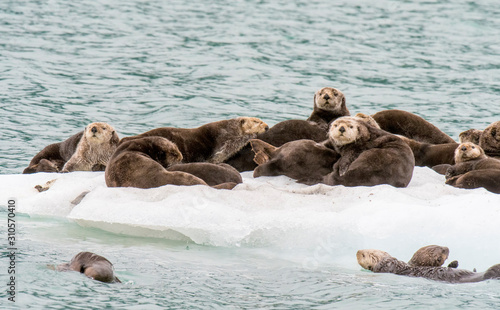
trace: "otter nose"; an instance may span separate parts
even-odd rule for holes
[[[266,125],[265,127],[265,131],[267,131],[269,128],[270,127]]]
[[[327,93],[326,95],[325,93],[324,98],[326,100],[330,99],[330,97]]]
[[[464,146],[460,149],[463,151],[466,151],[467,149],[468,148]]]
[[[97,131],[97,129],[94,125],[94,127],[92,127],[91,131],[94,133],[98,132]]]
[[[339,129],[340,132],[343,133],[346,131],[344,127],[345,126],[341,126]]]

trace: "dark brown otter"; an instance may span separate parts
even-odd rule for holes
[[[254,161],[258,164],[254,171],[254,177],[285,175],[302,183],[311,185],[321,182],[324,176],[332,171],[333,164],[338,160],[339,156],[337,152],[321,143],[310,140],[300,140],[288,142],[278,148],[258,139],[252,139],[250,142],[255,155]]]
[[[72,258],[70,262],[59,265],[55,268],[58,271],[76,271],[84,274],[90,278],[98,281],[112,283],[116,282],[121,283],[121,281],[114,275],[114,271],[113,264],[108,260],[102,256],[89,252],[80,252]]]
[[[239,172],[234,168],[229,165],[225,164],[197,163],[188,163],[184,164],[176,164],[169,167],[165,170],[173,172],[174,171],[179,171],[188,173],[193,175],[201,179],[206,182],[210,186],[214,186],[219,185],[225,183],[232,183],[237,184],[242,183],[242,178]]]
[[[479,146],[484,150],[485,154],[491,157],[500,157],[500,120],[489,125],[482,133],[479,140]]]
[[[267,131],[261,134],[257,135],[256,139],[263,141],[276,147],[280,147],[286,143],[292,141],[304,139],[312,140],[316,142],[321,142],[327,139],[327,130],[323,127],[315,123],[302,120],[286,120],[273,126]],[[225,162],[241,172],[254,170],[257,166],[253,160],[254,154],[249,143],[237,153]]]
[[[173,164],[180,163],[182,159],[182,155],[176,145],[163,137],[153,136],[134,139],[127,141],[121,143],[113,155],[109,162],[105,172],[105,180],[108,187],[127,187],[150,188],[157,187],[169,184],[178,185],[208,185],[201,179],[188,173],[182,172],[169,172],[165,168]]]
[[[83,130],[62,142],[51,144],[47,146],[34,156],[28,167],[24,169],[23,174],[29,174],[39,172],[59,172],[74,153],[83,134]]]
[[[257,118],[249,117],[238,117],[238,118],[213,122],[199,127],[190,129],[182,128],[165,127],[154,129],[136,136],[128,137],[122,139],[122,143],[134,139],[152,136],[158,136],[163,137],[175,143],[182,154],[184,163],[199,162],[221,163],[235,154],[247,144],[248,140],[254,138],[260,133],[264,133],[268,128],[267,124]]]
[[[401,135],[417,141],[432,144],[437,144],[456,143],[453,139],[435,126],[421,117],[412,113],[400,110],[385,110],[376,113],[372,116],[382,129],[391,133]]]
[[[324,177],[323,183],[330,185],[359,186],[372,186],[382,184],[388,184],[397,187],[406,187],[411,180],[415,163],[413,154],[409,146],[400,138],[383,130],[374,127],[354,117],[342,117],[331,123],[329,134],[329,140],[341,157],[333,166],[333,172]]]
[[[403,136],[398,136],[404,141],[408,144],[412,151],[415,159],[415,166],[424,166],[432,168],[438,165],[446,164],[449,165],[453,165],[455,162],[454,157],[454,153],[458,145],[457,143],[435,144],[425,143],[414,140]]]
[[[500,194],[500,169],[492,169],[490,170],[474,170],[458,176],[452,177],[446,180],[446,184],[454,186],[454,187],[467,189],[484,188],[489,191],[493,193]]]

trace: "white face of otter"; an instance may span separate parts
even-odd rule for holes
[[[245,134],[258,134],[263,133],[269,128],[267,124],[258,118],[250,117],[239,117],[238,120],[240,121],[242,133]]]
[[[479,146],[471,142],[467,142],[460,144],[455,151],[455,162],[457,163],[464,162],[475,159],[484,155],[484,153],[483,149]]]
[[[392,257],[391,255],[386,252],[380,250],[372,249],[367,249],[363,250],[358,250],[356,255],[359,265],[365,269],[372,270],[373,270],[373,267],[377,264],[383,259],[387,257]]]
[[[314,105],[320,109],[329,111],[340,110],[343,104],[345,104],[345,98],[344,94],[340,91],[334,88],[328,87],[324,87],[315,93],[314,98]]]
[[[87,141],[92,144],[100,144],[108,142],[118,143],[119,139],[113,127],[106,123],[100,122],[97,122],[87,125],[84,134]]]
[[[331,125],[328,133],[329,137],[335,145],[340,146],[352,143],[356,141],[360,137],[363,135],[369,134],[365,126],[360,121],[353,117],[341,117],[334,121]]]

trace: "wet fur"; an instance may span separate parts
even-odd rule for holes
[[[112,263],[108,260],[102,256],[89,252],[80,252],[72,258],[70,262],[59,265],[56,268],[56,270],[61,271],[76,271],[84,274],[88,277],[98,281],[112,283],[116,282],[120,283],[121,282],[114,274],[114,269]]]

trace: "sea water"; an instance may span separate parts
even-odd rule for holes
[[[378,248],[406,261],[421,246],[436,244],[450,247],[450,260],[459,260],[459,268],[483,270],[500,261],[499,235],[500,197],[483,189],[463,190],[445,186],[443,177],[426,168],[416,167],[410,186],[400,190],[387,185],[355,188],[301,185],[285,177],[253,179],[251,172],[242,173],[244,183],[229,191],[208,188],[167,186],[154,189],[106,188],[103,173],[78,172],[63,174],[19,175],[33,156],[48,144],[58,142],[83,129],[89,122],[104,121],[114,126],[121,137],[163,126],[194,127],[213,121],[240,116],[258,116],[270,125],[288,119],[306,119],[312,110],[313,92],[327,85],[343,90],[351,113],[371,113],[395,107],[421,115],[457,140],[459,132],[471,128],[483,129],[492,122],[500,120],[500,4],[495,1],[207,1],[115,0],[74,1],[60,0],[38,1],[1,1],[0,6],[0,201],[2,245],[0,307],[26,309],[164,309],[168,308],[291,309],[371,308],[390,309],[456,308],[479,309],[500,307],[500,281],[456,285],[365,271],[355,262],[357,249]],[[46,266],[66,262],[79,251],[93,251],[111,260],[123,284],[102,284],[76,273],[57,273]],[[16,198],[16,303],[8,301],[7,198]],[[33,186],[57,179],[47,192],[38,193]],[[70,202],[85,190],[91,192],[76,206]]]

